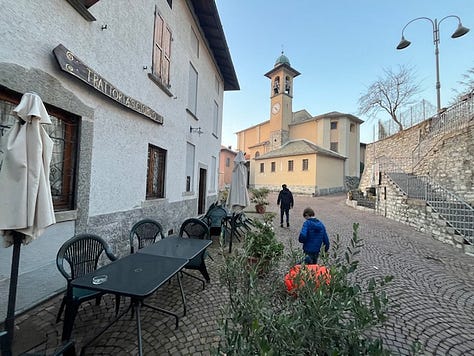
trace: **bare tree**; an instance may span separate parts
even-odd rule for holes
[[[474,67],[472,67],[467,70],[463,75],[462,73],[462,78],[461,80],[457,82],[461,88],[457,89],[453,89],[454,94],[455,92],[455,97],[452,102],[451,104],[453,104],[460,100],[464,98],[471,97],[474,93]]]
[[[380,77],[367,88],[367,93],[360,97],[358,102],[359,106],[359,114],[367,114],[370,116],[374,116],[381,110],[386,112],[390,115],[392,120],[398,125],[400,131],[403,130],[403,125],[397,114],[402,107],[413,103],[413,97],[420,92],[420,84],[415,82],[415,76],[413,68],[404,66],[399,66],[398,72],[395,72],[391,69],[384,69],[384,77]]]

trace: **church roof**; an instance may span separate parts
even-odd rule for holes
[[[289,156],[294,156],[308,154],[318,154],[340,159],[346,159],[346,157],[338,153],[321,147],[307,140],[303,139],[299,139],[297,140],[293,140],[286,143],[278,149],[268,152],[257,157],[254,159],[257,160]]]

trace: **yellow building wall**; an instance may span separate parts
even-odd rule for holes
[[[272,190],[280,190],[283,183],[287,184],[289,187],[292,186],[304,187],[309,190],[314,191],[316,172],[316,154],[311,154],[309,155],[302,155],[287,157],[272,158],[261,160],[252,160],[254,176],[251,178],[251,182],[255,183],[255,178],[258,183],[258,186],[265,186]],[[308,170],[303,171],[303,159],[308,159]],[[288,161],[293,160],[293,171],[288,171]],[[264,163],[265,171],[260,173],[260,163]],[[271,162],[275,162],[275,171],[271,172]]]
[[[268,151],[268,145],[264,144],[269,140],[271,129],[270,124],[267,120],[267,122],[251,127],[245,130],[241,131],[237,133],[237,144],[238,150],[240,150],[246,154],[246,158],[249,159],[255,158],[257,150],[261,156]]]
[[[331,157],[320,155],[318,155],[317,162],[316,180],[318,189],[323,189],[337,187],[344,187],[344,160],[331,158]]]
[[[287,157],[282,157],[251,161],[251,168],[250,185],[257,187],[266,187],[274,191],[279,191],[283,183],[287,184],[289,189],[295,193],[316,194],[322,189],[344,188],[344,160],[313,154]],[[308,170],[303,171],[303,159],[308,159]],[[288,171],[288,161],[293,159],[293,171]],[[275,162],[275,171],[271,172],[271,162]],[[260,164],[264,163],[264,172],[260,173]]]
[[[290,130],[289,135],[290,140],[305,139],[319,146],[318,140],[317,125],[315,121],[311,121],[295,125],[290,126]]]

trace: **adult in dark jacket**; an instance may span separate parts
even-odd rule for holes
[[[280,215],[281,217],[280,222],[280,226],[283,227],[283,224],[284,214],[286,214],[286,223],[288,228],[289,226],[289,209],[293,208],[294,203],[293,196],[290,190],[288,189],[286,184],[282,184],[282,189],[279,193],[277,201],[277,205],[281,206],[280,207]]]
[[[321,221],[314,217],[315,214],[312,208],[305,208],[303,212],[303,216],[306,220],[303,224],[299,237],[299,242],[303,244],[303,250],[306,255],[304,261],[307,264],[317,264],[319,253],[323,244],[325,245],[325,251],[327,252],[330,244],[328,236],[324,225]]]

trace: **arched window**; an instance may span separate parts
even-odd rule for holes
[[[259,157],[260,155],[259,151],[256,151],[255,156],[255,158]]]
[[[285,81],[285,92],[286,94],[290,94],[291,90],[291,80],[289,76],[286,76]]]
[[[277,75],[277,77],[275,77],[273,85],[273,90],[274,94],[278,94],[280,91],[280,79]]]

